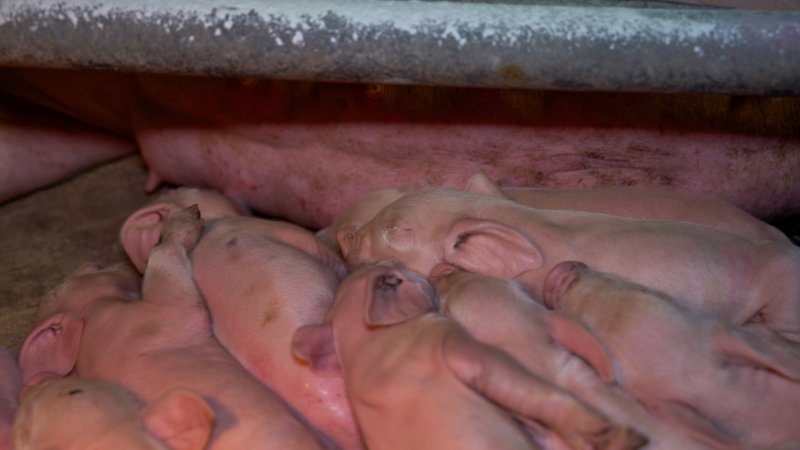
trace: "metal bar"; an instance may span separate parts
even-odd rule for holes
[[[0,0],[0,65],[17,66],[91,68],[136,71],[314,80],[552,89],[667,92],[678,91],[783,95],[800,95],[800,12],[696,8],[635,8],[611,6],[555,6],[545,4],[359,0],[239,0],[235,5],[217,0],[168,1],[84,0]]]

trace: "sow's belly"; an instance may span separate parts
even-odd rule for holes
[[[375,189],[431,183],[460,188],[480,168],[504,185],[549,187],[652,186],[716,195],[766,219],[800,212],[800,114],[800,99],[742,98],[712,95],[607,94],[245,80],[5,69],[0,74],[6,90],[65,112],[91,124],[135,137],[153,174],[149,188],[160,182],[213,187],[240,199],[261,212],[315,228],[328,225],[334,215],[362,195]]]

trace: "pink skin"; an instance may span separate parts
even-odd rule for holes
[[[176,215],[166,224],[161,241],[151,254],[139,294],[139,276],[124,264],[107,268],[83,267],[41,302],[38,326],[31,332],[23,345],[20,362],[24,380],[29,380],[42,372],[105,379],[128,387],[145,402],[152,402],[175,388],[185,388],[200,394],[212,407],[217,423],[209,445],[210,449],[250,449],[321,448],[318,439],[293,413],[282,400],[249,374],[212,335],[209,315],[193,280],[187,252],[194,247],[202,228],[198,210],[193,208]]]
[[[66,450],[101,450],[105,449],[132,450],[201,450],[205,448],[214,427],[214,415],[209,405],[199,396],[183,389],[171,391],[155,401],[146,405],[130,391],[122,386],[102,380],[71,377],[53,377],[26,388],[14,425],[14,448],[18,450],[56,448]]]
[[[784,241],[753,241],[740,235],[690,223],[632,219],[603,214],[573,211],[541,210],[523,206],[504,198],[443,188],[426,188],[410,193],[385,208],[350,239],[339,244],[349,265],[387,259],[400,261],[416,271],[427,275],[435,265],[444,262],[474,273],[517,279],[537,294],[541,294],[544,277],[559,261],[580,259],[602,271],[625,275],[629,280],[661,291],[685,303],[688,307],[713,314],[728,323],[766,327],[788,339],[800,342],[800,280],[796,275],[800,269],[800,249]]]
[[[20,371],[17,361],[17,356],[7,349],[0,347],[0,450],[7,450],[11,448],[11,428],[18,405],[18,397],[22,388],[21,383],[22,383]]]
[[[459,271],[451,266],[441,265],[434,269],[434,282],[439,300],[439,310],[443,315],[456,321],[479,341],[503,350],[530,371],[572,393],[616,422],[628,424],[648,437],[647,450],[664,449],[707,449],[708,447],[654,417],[634,398],[620,387],[606,385],[584,361],[567,350],[556,338],[559,324],[570,319],[548,310],[539,299],[528,294],[518,282]]]
[[[792,107],[775,102],[714,96],[579,93],[416,87],[155,76],[112,73],[6,69],[1,73],[4,89],[65,112],[84,121],[135,138],[153,175],[148,187],[153,188],[162,180],[179,185],[215,188],[261,211],[314,229],[329,225],[335,216],[367,192],[394,186],[409,186],[422,182],[459,188],[480,168],[505,185],[568,188],[636,185],[715,195],[761,217],[778,217],[800,211],[800,186],[794,177],[800,166],[800,141],[794,133],[798,126]]]
[[[741,235],[757,242],[770,240],[788,242],[788,238],[782,232],[730,203],[708,196],[670,190],[631,186],[587,189],[551,189],[516,187],[500,187],[484,172],[479,172],[472,177],[467,184],[466,191],[504,196],[526,206],[541,209],[564,210],[574,210],[609,214],[626,217],[653,220],[681,221],[705,225],[721,230]]]
[[[394,188],[386,188],[366,194],[350,205],[334,218],[332,223],[325,228],[318,231],[316,236],[333,250],[339,252],[338,242],[347,239],[347,236],[353,234],[362,226],[371,220],[383,208],[398,199],[408,191],[404,189]]]
[[[176,213],[183,209],[196,204],[200,208],[204,221],[225,217],[246,216],[250,214],[248,210],[221,194],[212,190],[191,188],[178,188],[164,191],[154,200],[131,215],[122,226],[120,232],[120,240],[130,260],[140,273],[144,272],[150,253],[160,238],[164,221]]]
[[[193,278],[204,299],[214,323],[214,335],[248,371],[275,391],[312,425],[343,448],[356,449],[364,447],[347,401],[341,379],[321,377],[311,372],[292,355],[290,343],[294,331],[302,325],[320,322],[332,301],[339,282],[337,272],[343,275],[345,270],[338,257],[317,240],[309,231],[288,223],[238,215],[237,211],[229,200],[214,191],[183,188],[165,193],[155,202],[132,214],[123,226],[121,234],[124,247],[137,267],[143,267],[165,220],[189,204],[197,203],[203,216],[208,216],[204,231],[191,255]]]
[[[33,119],[23,121],[5,120],[0,112],[0,203],[15,197],[69,178],[84,170],[100,163],[135,152],[135,144],[130,140],[109,133],[66,121],[48,121]]]
[[[454,322],[433,312],[433,291],[425,280],[395,264],[383,263],[360,269],[344,280],[324,324],[302,327],[294,335],[293,348],[298,357],[308,361],[314,370],[343,376],[348,395],[368,447],[379,449],[433,449],[538,448],[508,413],[534,427],[538,436],[555,433],[568,448],[636,448],[642,444],[639,435],[626,428],[617,427],[570,395],[532,375],[501,351],[478,343]]]
[[[582,325],[565,325],[559,334],[570,338],[565,345],[592,365],[606,382],[619,384],[638,398],[658,416],[722,446],[729,448],[792,448],[800,444],[800,434],[794,412],[800,402],[800,351],[786,342],[725,325],[716,319],[689,311],[668,297],[645,288],[593,270],[581,263],[565,262],[554,267],[545,282],[545,301],[547,305],[579,320]]]
[[[572,210],[602,213],[641,219],[683,221],[705,225],[744,236],[757,241],[770,240],[788,242],[787,237],[777,229],[725,201],[706,196],[669,190],[639,187],[622,187],[583,189],[553,189],[514,187],[501,187],[483,171],[479,171],[468,180],[465,190],[471,192],[506,197],[518,203],[539,209]],[[376,216],[382,209],[408,193],[410,189],[387,188],[366,194],[335,217],[331,225],[319,231],[316,236],[336,251],[340,251],[338,243],[350,239],[357,230]]]

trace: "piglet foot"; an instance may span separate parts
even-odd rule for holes
[[[559,299],[579,277],[579,272],[588,268],[584,263],[573,261],[564,261],[553,267],[544,280],[543,289],[544,305],[550,309],[555,309]]]
[[[162,231],[158,245],[173,242],[187,250],[192,249],[199,239],[204,225],[198,206],[195,204],[180,211],[167,220]]]
[[[193,305],[202,304],[202,298],[192,277],[191,263],[188,255],[199,239],[203,226],[198,205],[193,205],[174,214],[165,222],[160,235],[160,239],[149,257],[142,284],[142,297],[153,303],[168,304],[179,303]],[[206,320],[208,315],[204,313],[202,319]]]

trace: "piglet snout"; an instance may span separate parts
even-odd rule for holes
[[[578,272],[587,268],[586,264],[574,261],[564,261],[553,267],[544,280],[543,289],[544,305],[550,309],[555,309],[560,298],[579,277]]]

